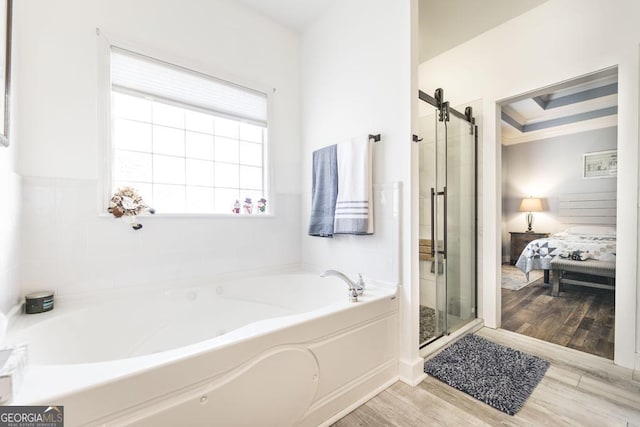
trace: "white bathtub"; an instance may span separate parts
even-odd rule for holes
[[[64,404],[66,425],[275,425],[316,425],[329,422],[397,378],[397,310],[396,287],[368,282],[365,294],[357,303],[349,303],[346,283],[335,277],[321,279],[316,275],[298,273],[264,276],[158,292],[132,292],[127,295],[101,295],[99,301],[94,298],[57,298],[55,310],[35,315],[19,315],[11,318],[6,343],[28,342],[30,365],[23,385],[12,404]]]

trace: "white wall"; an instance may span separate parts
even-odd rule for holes
[[[142,1],[68,0],[52,2],[44,0],[23,0],[14,3],[16,90],[20,98],[15,110],[16,127],[21,136],[18,148],[18,171],[25,176],[23,198],[24,208],[22,280],[24,292],[39,288],[52,288],[60,294],[98,290],[190,276],[206,276],[224,272],[300,263],[300,83],[299,70],[300,36],[232,0]],[[143,218],[144,229],[136,232],[114,218],[98,216],[101,153],[98,114],[98,79],[97,26],[107,36],[149,49],[185,64],[195,64],[202,70],[274,88],[270,134],[274,217],[260,220],[200,218]]]
[[[390,261],[383,259],[386,252],[379,250],[381,235],[365,236],[337,236],[332,239],[307,236],[310,204],[312,152],[321,147],[372,133],[381,133],[382,141],[374,146],[374,183],[380,184],[398,181],[403,183],[401,211],[403,227],[402,234],[402,285],[410,284],[411,270],[410,247],[412,239],[410,231],[411,213],[410,187],[411,179],[411,111],[413,99],[411,85],[411,1],[383,0],[346,0],[337,2],[303,34],[302,50],[303,88],[302,211],[302,247],[304,264],[315,270],[337,268],[352,276],[361,271],[365,276],[389,280],[388,269],[384,268]],[[417,353],[417,316],[413,325],[407,317],[412,313],[402,307],[401,332],[411,338]],[[404,286],[402,292],[402,305],[411,300],[412,286]],[[401,351],[401,359],[411,357]]]
[[[17,303],[19,295],[19,250],[20,246],[19,235],[21,216],[20,194],[21,190],[21,179],[15,172],[15,145],[17,141],[12,132],[11,139],[11,146],[7,148],[0,146],[0,258],[0,316],[7,313],[10,308]],[[2,333],[2,326],[0,321],[0,341]]]
[[[597,0],[550,0],[540,6],[425,63],[420,65],[420,87],[430,94],[437,87],[444,87],[447,98],[459,102],[483,98],[483,118],[479,126],[483,137],[483,203],[481,210],[485,216],[480,233],[485,268],[482,275],[481,314],[488,326],[497,327],[500,323],[500,303],[499,270],[501,250],[501,217],[500,132],[497,102],[504,99],[599,70],[618,65],[619,75],[618,154],[620,159],[618,173],[618,244],[616,296],[616,340],[615,363],[632,368],[637,347],[640,316],[636,316],[639,296],[637,279],[638,207],[638,98],[640,29],[636,22],[640,12],[640,3],[634,0],[619,0],[604,2]]]
[[[566,226],[559,221],[559,196],[565,194],[603,192],[616,192],[616,178],[588,179],[582,178],[583,153],[617,149],[617,127],[609,127],[536,141],[502,147],[502,213],[505,224],[502,231],[503,251],[503,258],[510,255],[510,238],[509,231],[526,231],[525,213],[518,211],[522,198],[531,196],[542,198],[544,211],[535,213],[534,230],[538,232],[554,233],[562,231]]]
[[[16,116],[13,112],[10,116],[9,147],[0,146],[0,318],[5,314],[18,302],[20,293],[20,231],[22,207],[21,202],[22,181],[17,173],[17,152],[16,148],[19,144],[19,133],[15,128]],[[20,93],[16,90],[16,82],[20,81],[20,76],[16,74],[15,64],[12,63],[12,82],[9,91],[11,95],[10,101],[11,105],[9,111],[12,112],[18,104],[17,100]],[[2,323],[0,319],[0,343],[3,335]]]

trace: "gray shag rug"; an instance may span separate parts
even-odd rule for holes
[[[543,377],[550,364],[545,360],[492,342],[475,335],[467,335],[456,342],[425,363],[424,371],[445,383],[497,409],[510,415],[517,413]]]

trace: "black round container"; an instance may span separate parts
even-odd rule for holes
[[[40,313],[52,310],[54,307],[54,293],[51,291],[40,291],[32,293],[25,296],[26,303],[25,304],[25,314],[31,314]]]

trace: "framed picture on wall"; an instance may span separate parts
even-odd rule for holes
[[[609,150],[607,151],[602,151],[598,152],[586,153],[583,156],[583,178],[598,178],[617,177],[617,150]]]

